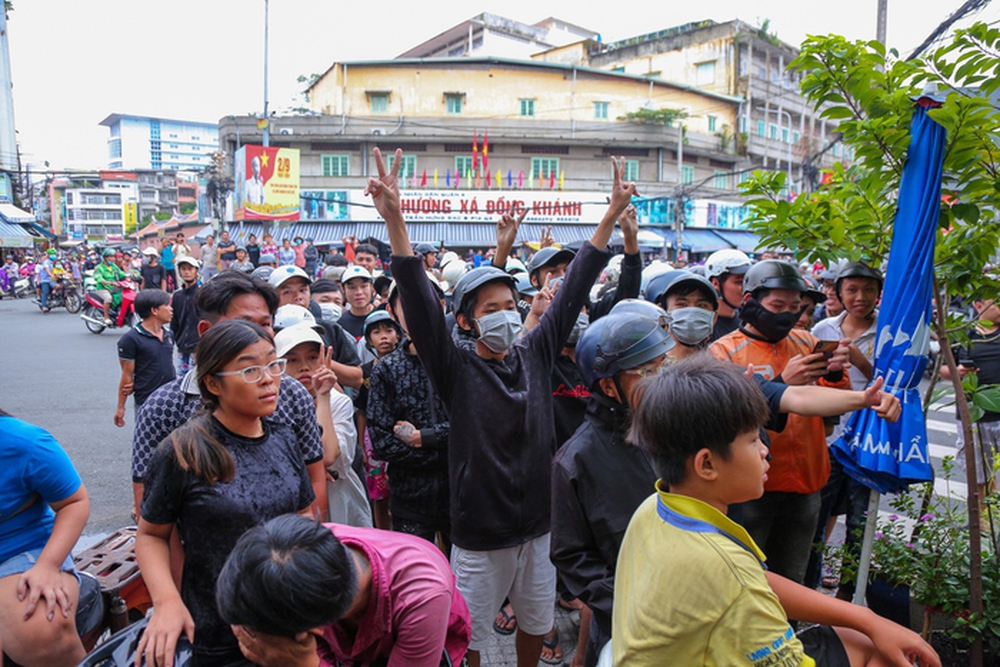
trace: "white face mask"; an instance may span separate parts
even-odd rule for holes
[[[575,346],[580,336],[589,325],[589,315],[582,311],[577,317],[575,324],[567,340],[567,346]]]
[[[669,330],[675,339],[688,346],[697,346],[707,340],[712,334],[715,316],[715,312],[698,307],[685,307],[669,311],[670,321]]]
[[[478,326],[480,334],[478,339],[490,350],[496,353],[502,353],[509,349],[518,338],[524,328],[518,310],[503,310],[488,314],[474,320]]]
[[[343,308],[335,303],[321,303],[319,304],[323,319],[329,322],[337,322],[343,314]]]

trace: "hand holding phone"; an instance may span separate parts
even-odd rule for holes
[[[829,360],[839,345],[839,341],[819,340],[812,351],[812,353],[822,353],[825,359]]]

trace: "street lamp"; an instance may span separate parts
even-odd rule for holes
[[[793,184],[792,177],[792,154],[791,149],[792,123],[791,114],[787,111],[783,109],[770,109],[758,107],[755,109],[764,113],[776,113],[787,117],[789,135],[789,139],[786,143],[787,146],[786,171],[787,176],[786,183],[790,192]]]

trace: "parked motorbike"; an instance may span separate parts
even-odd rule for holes
[[[103,301],[95,291],[87,291],[83,311],[80,316],[84,321],[87,328],[91,333],[100,334],[107,328],[133,328],[139,321],[134,309],[134,302],[137,292],[134,283],[127,281],[122,281],[117,284],[122,288],[121,303],[117,309],[113,307],[109,310],[110,327],[104,319],[103,308]]]
[[[65,307],[68,312],[74,314],[80,312],[83,305],[83,300],[78,291],[76,283],[69,281],[60,281],[61,289],[54,289],[50,292],[48,300],[48,308]],[[40,299],[34,299],[33,301],[41,310],[42,306]]]
[[[18,277],[14,283],[14,290],[16,298],[25,298],[34,294],[34,290],[28,277]]]

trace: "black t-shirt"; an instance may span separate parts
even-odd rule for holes
[[[217,251],[219,254],[220,259],[230,261],[236,259],[236,244],[232,241],[226,242],[220,241],[220,243]]]
[[[969,348],[955,347],[953,351],[957,363],[963,360],[972,360],[978,370],[977,374],[979,386],[996,384],[1000,383],[1000,331],[985,335],[976,330],[969,331],[970,344]],[[993,422],[1000,421],[1000,413],[986,411],[980,421],[987,422]],[[956,407],[956,419],[958,417]]]
[[[358,340],[362,339],[364,332],[364,323],[368,314],[360,316],[355,315],[347,308],[343,313],[338,323],[346,331]]]
[[[142,404],[148,396],[161,386],[173,380],[175,376],[173,361],[173,339],[169,330],[164,329],[162,341],[139,325],[119,338],[118,345],[119,360],[134,362],[134,381],[133,397],[137,406]]]
[[[177,523],[185,548],[181,598],[191,614],[196,628],[194,653],[208,657],[231,655],[242,658],[237,642],[228,625],[219,617],[215,600],[215,584],[226,559],[241,536],[251,528],[283,514],[296,513],[309,506],[315,497],[293,430],[285,425],[265,421],[263,437],[246,438],[231,432],[212,416],[205,422],[211,433],[234,459],[235,477],[231,482],[210,484],[180,467],[168,439],[154,453],[144,479],[145,487],[141,513],[146,521],[156,524]]]
[[[248,244],[246,248],[249,258],[251,262],[255,268],[259,266],[259,262],[261,251],[259,244]]]
[[[725,317],[717,315],[710,341],[714,341],[719,339],[738,329],[740,322],[738,312],[732,317]]]
[[[153,288],[162,289],[161,282],[166,280],[167,274],[166,269],[159,262],[154,266],[147,263],[142,266],[140,270],[143,282],[143,288],[148,289]]]

